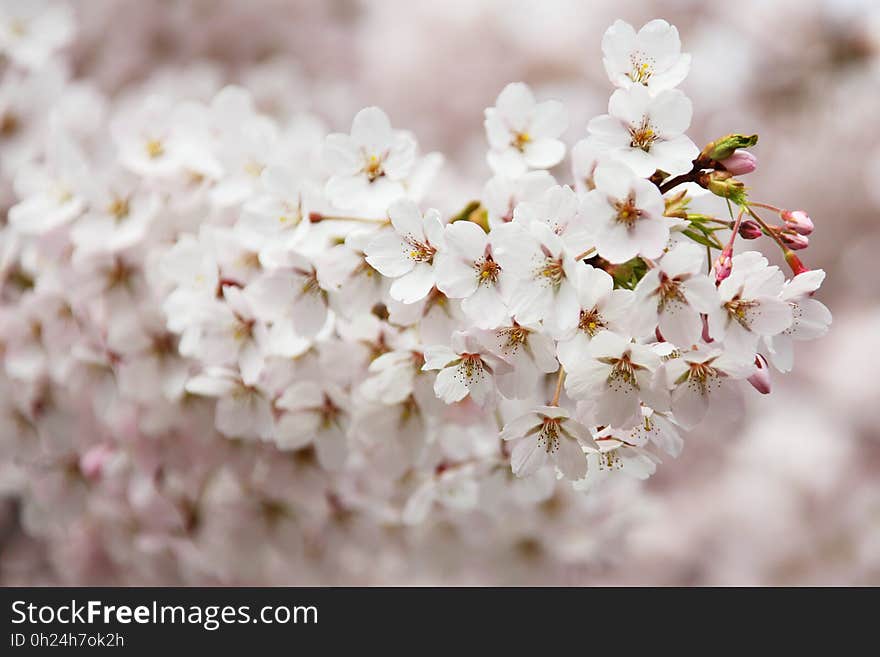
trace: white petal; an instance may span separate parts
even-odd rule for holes
[[[555,459],[556,465],[565,477],[567,479],[573,481],[579,480],[585,476],[587,471],[587,462],[586,455],[580,445],[577,441],[560,435],[558,449],[555,453]]]
[[[411,271],[393,282],[389,291],[391,297],[403,303],[410,304],[424,298],[434,286],[435,282],[434,269],[426,263],[417,263]]]
[[[534,474],[544,466],[547,462],[547,453],[543,446],[539,445],[536,437],[533,436],[521,439],[514,447],[511,454],[511,468],[514,474],[519,477],[526,477]]]

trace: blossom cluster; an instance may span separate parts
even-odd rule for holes
[[[783,373],[793,369],[793,342],[822,337],[832,318],[815,296],[825,272],[807,269],[794,252],[806,248],[814,225],[807,214],[754,201],[739,178],[756,170],[755,136],[730,134],[700,148],[688,136],[692,104],[679,87],[691,66],[675,27],[657,19],[638,29],[617,20],[600,44],[612,92],[607,113],[591,120],[570,152],[562,137],[570,126],[564,105],[537,98],[525,83],[508,84],[484,115],[490,177],[479,199],[449,199],[463,209],[451,216],[424,204],[444,157],[421,152],[413,134],[393,127],[385,111],[371,106],[357,113],[348,132],[331,132],[311,114],[276,118],[260,111],[247,88],[228,85],[207,101],[149,91],[112,100],[70,79],[52,57],[73,29],[63,5],[12,3],[0,10],[0,47],[18,84],[0,102],[3,169],[15,192],[0,238],[0,338],[4,372],[2,448],[15,463],[38,464],[46,451],[76,456],[63,465],[83,479],[121,488],[145,516],[171,503],[185,532],[206,526],[206,510],[234,500],[276,528],[296,504],[338,516],[360,506],[387,524],[418,524],[437,507],[453,512],[546,501],[561,484],[592,495],[606,478],[651,476],[663,455],[678,456],[683,432],[694,427],[737,386],[770,392],[770,366]],[[144,466],[161,450],[175,450],[174,435],[205,432],[193,456],[208,475]],[[65,424],[87,421],[100,425],[85,447],[56,444]],[[296,459],[253,462],[231,453],[249,443]],[[763,239],[782,254],[792,277],[743,242]],[[62,101],[39,112],[39,98],[63,88]],[[145,455],[132,448],[140,434],[158,437]]]

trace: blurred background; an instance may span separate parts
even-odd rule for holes
[[[694,66],[682,87],[695,103],[691,136],[699,145],[729,132],[759,133],[758,170],[747,178],[754,199],[808,212],[817,226],[802,261],[829,274],[818,298],[831,309],[835,320],[828,337],[797,349],[795,372],[774,378],[772,396],[746,390],[743,415],[736,424],[692,433],[679,460],[666,462],[638,496],[602,499],[587,513],[546,503],[527,524],[541,528],[540,539],[523,534],[489,545],[441,522],[410,537],[395,537],[387,556],[348,569],[348,577],[291,575],[292,583],[393,584],[880,585],[880,276],[876,267],[880,233],[880,3],[872,0],[742,0],[738,2],[579,0],[506,1],[336,0],[313,2],[282,0],[92,0],[74,4],[79,31],[69,49],[74,75],[117,97],[140,85],[184,88],[191,97],[208,98],[230,80],[250,88],[263,111],[279,117],[305,109],[323,118],[331,129],[346,130],[355,111],[372,103],[386,109],[395,126],[413,130],[424,150],[440,150],[448,157],[437,184],[436,203],[449,212],[478,196],[487,177],[482,112],[510,80],[530,83],[539,98],[559,98],[570,108],[571,122],[566,140],[569,145],[584,136],[589,117],[604,113],[611,87],[602,68],[600,42],[604,30],[618,17],[638,26],[659,17],[676,25]],[[82,561],[83,544],[22,530],[20,502],[9,496],[0,515],[0,584],[115,583],[196,583],[225,580],[186,578],[168,564],[129,578],[107,571],[69,567]],[[567,161],[558,170],[560,182],[568,181]]]

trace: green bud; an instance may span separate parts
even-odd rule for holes
[[[740,181],[732,177],[731,173],[723,171],[715,171],[702,175],[700,184],[716,195],[728,199],[738,205],[745,204],[747,197],[745,185]]]
[[[730,134],[709,143],[702,151],[701,156],[706,159],[718,161],[723,160],[731,156],[738,149],[743,148],[748,148],[754,146],[758,140],[758,134],[748,136],[739,134]]]
[[[670,217],[685,218],[687,217],[687,207],[690,200],[685,189],[675,194],[665,198],[665,207],[664,216]]]

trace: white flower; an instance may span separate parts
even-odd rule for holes
[[[17,64],[32,69],[41,69],[56,51],[68,44],[74,33],[74,23],[72,11],[67,4],[55,1],[37,0],[5,0],[0,5],[0,52]]]
[[[629,166],[639,177],[647,177],[660,169],[670,175],[678,175],[690,171],[693,161],[699,153],[699,149],[684,133],[690,125],[692,113],[691,101],[679,90],[665,90],[654,96],[641,84],[625,89],[619,89],[611,96],[607,114],[593,118],[588,125],[589,132],[599,146],[608,150],[612,156]]]
[[[265,322],[273,323],[289,321],[300,336],[309,338],[315,336],[324,326],[328,317],[327,293],[321,285],[314,264],[302,254],[292,251],[286,251],[279,254],[279,260],[270,263],[267,271],[260,275],[245,288],[245,295],[257,318]]]
[[[596,249],[603,258],[613,263],[623,263],[638,255],[650,258],[658,258],[668,242],[670,221],[663,216],[665,205],[662,195],[654,184],[633,174],[626,166],[615,162],[605,162],[596,168],[594,178],[595,188],[585,195],[582,211],[591,221],[595,234]]]
[[[792,310],[788,303],[779,298],[784,284],[784,276],[777,266],[768,266],[767,259],[757,252],[751,251],[734,256],[732,260],[732,274],[722,281],[718,289],[719,301],[708,313],[709,334],[716,341],[723,342],[725,348],[738,354],[753,357],[760,337],[769,337],[784,332],[792,323]]]
[[[344,466],[348,455],[347,433],[349,424],[348,401],[342,391],[332,384],[321,386],[313,382],[301,381],[290,386],[276,402],[277,407],[285,411],[278,419],[275,436],[275,441],[281,449],[290,450],[301,449],[309,445],[314,445],[319,463],[327,470],[339,470]]]
[[[357,414],[352,423],[352,436],[365,441],[370,447],[371,466],[384,475],[394,478],[404,475],[407,471],[417,466],[418,462],[424,451],[429,432],[426,422],[428,418],[414,396],[409,396],[400,401],[390,404],[385,403],[360,405],[356,407]]]
[[[814,340],[826,334],[832,321],[831,313],[826,306],[810,296],[819,288],[825,277],[824,270],[812,270],[799,274],[785,283],[779,297],[783,301],[787,302],[791,308],[793,320],[791,325],[782,332],[764,339],[771,363],[781,372],[790,372],[794,362],[793,341]]]
[[[363,382],[361,389],[365,397],[386,404],[399,404],[412,395],[416,377],[419,373],[424,360],[421,353],[410,350],[399,350],[385,353],[380,355],[371,362],[368,368],[370,376]]]
[[[310,227],[309,213],[317,204],[321,192],[314,183],[299,176],[289,167],[282,165],[269,165],[261,174],[261,191],[243,204],[241,216],[236,226],[238,230],[252,232],[268,242],[276,245],[280,242],[286,245],[293,245],[303,240]]]
[[[71,230],[71,238],[80,253],[103,251],[115,252],[131,247],[145,238],[152,223],[160,208],[160,202],[157,194],[138,189],[135,177],[119,170],[103,177],[98,177],[89,196],[88,209]]]
[[[176,289],[166,297],[163,307],[169,329],[179,334],[199,319],[206,304],[216,297],[220,278],[218,265],[214,254],[206,245],[204,241],[190,235],[184,235],[167,251],[161,257],[159,264],[161,275]]]
[[[120,358],[116,371],[116,378],[121,393],[125,396],[142,402],[153,403],[160,399],[179,400],[184,391],[184,387],[189,375],[187,361],[178,355],[177,342],[174,335],[167,332],[155,318],[132,313],[114,319],[108,330],[107,347]]]
[[[507,362],[512,368],[510,372],[497,374],[496,383],[501,394],[510,399],[529,399],[534,395],[540,375],[554,372],[558,369],[553,340],[542,332],[515,324],[477,333],[477,338],[491,353]]]
[[[544,170],[534,170],[513,178],[502,175],[495,175],[485,185],[482,196],[482,203],[488,214],[489,227],[493,229],[499,225],[513,221],[514,209],[520,202],[537,199],[541,194],[556,183],[552,175]]]
[[[176,178],[192,179],[194,175],[215,179],[221,177],[223,171],[212,149],[212,142],[209,131],[210,123],[207,107],[194,103],[174,105],[169,98],[162,96],[149,96],[134,106],[119,110],[111,123],[110,130],[118,151],[119,162],[134,173],[147,178]]]
[[[658,459],[651,453],[626,441],[626,434],[607,427],[595,435],[595,442],[598,449],[588,454],[588,465],[585,477],[573,483],[574,490],[588,491],[605,481],[616,472],[641,480],[649,478],[656,470]]]
[[[369,107],[362,110],[354,117],[350,135],[339,133],[328,135],[325,141],[324,158],[333,175],[327,182],[326,192],[331,201],[339,207],[363,209],[368,212],[383,212],[393,200],[406,195],[405,181],[413,170],[416,156],[416,142],[408,133],[393,130],[386,114],[378,107]]]
[[[566,248],[574,255],[585,251],[592,246],[592,233],[585,217],[588,207],[570,187],[554,185],[546,190],[535,200],[524,200],[517,205],[514,211],[514,221],[527,225],[532,222],[542,222],[561,238]]]
[[[505,322],[509,316],[505,299],[509,296],[511,279],[495,259],[490,237],[482,228],[470,221],[457,221],[445,227],[446,249],[436,255],[437,288],[448,297],[462,299],[462,309],[471,321],[479,328],[493,328]]]
[[[717,395],[722,388],[733,381],[746,378],[752,374],[755,368],[752,355],[745,358],[735,357],[717,348],[701,349],[683,353],[680,357],[671,359],[664,364],[668,385],[672,390],[672,406],[675,420],[685,428],[692,428],[704,418],[709,408],[711,395]]]
[[[576,287],[576,295],[580,308],[577,326],[571,335],[559,340],[557,350],[560,362],[569,371],[582,361],[588,357],[588,346],[593,337],[603,331],[608,330],[619,333],[626,333],[633,302],[633,293],[628,290],[613,290],[614,281],[607,272],[588,265],[579,269]]]
[[[628,434],[621,433],[626,444],[638,447],[643,447],[650,442],[671,456],[676,457],[681,453],[683,446],[683,440],[676,425],[667,413],[660,412],[645,406],[641,407],[641,419],[630,429]]]
[[[594,416],[598,424],[620,427],[629,425],[639,412],[640,401],[645,400],[649,405],[653,394],[651,388],[653,373],[660,365],[660,358],[650,347],[631,342],[622,336],[607,330],[595,336],[590,343],[588,350],[589,358],[568,371],[565,381],[565,389],[573,399],[590,400],[594,405]]]
[[[702,272],[706,257],[704,250],[696,244],[683,241],[674,247],[659,260],[656,267],[648,271],[636,287],[635,319],[638,335],[650,336],[658,326],[663,339],[685,349],[699,343],[703,326],[701,313],[707,313],[717,306],[718,297],[714,281]]]
[[[274,432],[274,421],[270,398],[261,387],[245,385],[233,370],[218,367],[206,369],[204,373],[193,378],[186,383],[186,390],[192,394],[209,396],[218,398],[215,413],[215,422],[217,430],[227,437],[251,440],[270,440]]]
[[[393,229],[384,232],[371,241],[366,249],[366,261],[383,275],[396,279],[389,290],[391,297],[404,303],[413,303],[424,298],[435,285],[436,279],[434,264],[435,253],[445,245],[443,225],[438,211],[430,208],[423,216],[414,202],[404,199],[394,203],[388,210]]]
[[[603,62],[610,80],[616,86],[625,88],[641,84],[654,93],[677,86],[688,74],[691,60],[690,55],[681,53],[681,46],[677,28],[659,18],[646,23],[637,33],[631,25],[619,19],[605,31],[602,41]]]
[[[224,174],[211,191],[211,200],[220,207],[229,207],[245,201],[259,188],[261,175],[280,153],[276,146],[280,137],[278,126],[270,118],[257,114],[250,91],[237,86],[229,85],[220,90],[211,101],[209,110],[212,127],[219,135],[217,150],[218,161],[224,170]]]
[[[222,290],[225,303],[218,301],[205,306],[203,314],[198,324],[184,334],[181,341],[181,353],[199,358],[210,365],[238,365],[243,382],[248,386],[257,382],[263,369],[265,356],[265,347],[268,337],[265,325],[257,321],[252,305],[239,288],[226,284]]]
[[[449,404],[462,400],[469,395],[477,403],[484,406],[494,401],[496,387],[494,378],[495,374],[505,374],[512,370],[508,364],[487,351],[473,336],[457,331],[452,338],[452,347],[440,346],[429,346],[424,351],[425,362],[422,370],[440,370],[435,380],[434,389],[437,397]]]
[[[348,318],[369,312],[386,298],[390,282],[368,263],[366,256],[366,248],[376,235],[374,228],[364,230],[354,230],[345,237],[345,241],[316,256],[316,263],[318,278],[323,288],[332,292],[329,298],[331,308],[340,316]]]
[[[516,441],[511,454],[511,467],[514,474],[520,477],[533,475],[549,463],[555,466],[565,478],[573,481],[583,478],[587,472],[587,457],[584,449],[597,450],[598,446],[593,440],[588,429],[570,417],[565,409],[553,406],[539,406],[532,411],[521,416],[506,424],[499,435],[502,440],[512,440]]]
[[[28,235],[41,235],[69,222],[82,213],[86,206],[83,191],[86,187],[87,165],[81,149],[66,135],[53,133],[48,136],[49,142],[46,165],[42,167],[32,165],[22,168],[15,177],[15,190],[21,201],[9,209],[9,222],[18,232]]]
[[[439,474],[428,477],[413,493],[407,501],[402,512],[401,519],[405,525],[414,525],[423,521],[426,517],[432,506],[436,502],[451,510],[466,511],[476,507],[480,499],[480,490],[479,485],[475,478],[475,467],[471,464],[442,470]]]
[[[576,261],[566,250],[560,237],[553,232],[549,226],[541,222],[533,222],[524,227],[518,221],[495,229],[492,233],[496,259],[504,270],[515,279],[510,298],[510,311],[520,324],[531,326],[540,322],[551,335],[563,335],[577,325],[579,309],[575,289],[579,268],[586,266],[582,261]]]
[[[548,101],[537,103],[529,87],[522,83],[511,83],[499,94],[494,108],[485,109],[485,126],[490,148],[487,159],[494,172],[516,176],[524,173],[529,169],[547,169],[559,163],[565,155],[565,145],[558,139],[568,126],[567,112],[562,104],[557,101]]]

